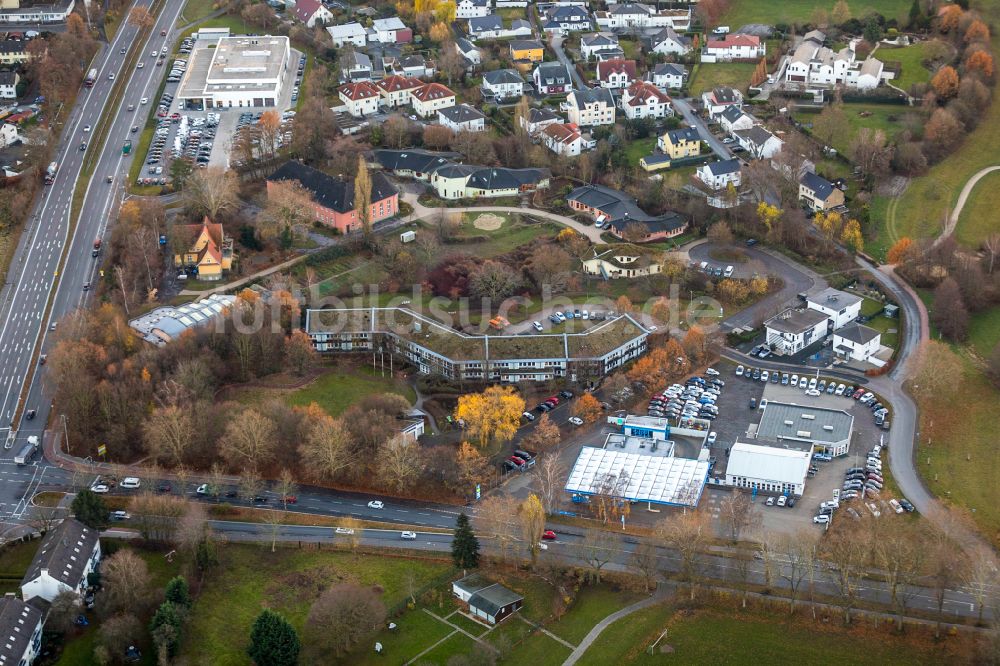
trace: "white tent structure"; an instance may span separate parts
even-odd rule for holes
[[[583,447],[565,485],[565,490],[571,493],[583,495],[607,494],[610,488],[615,496],[627,500],[690,507],[696,507],[706,484],[710,462],[664,455],[648,455],[604,448]]]

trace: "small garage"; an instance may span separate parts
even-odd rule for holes
[[[453,583],[453,592],[456,597],[468,604],[470,614],[490,624],[497,624],[519,610],[523,605],[523,597],[515,592],[488,580],[477,574],[473,574]]]

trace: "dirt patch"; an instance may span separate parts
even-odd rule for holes
[[[322,566],[303,571],[289,572],[271,583],[268,587],[268,597],[275,599],[280,599],[283,603],[288,604],[305,599],[315,599],[332,584],[336,583],[351,582],[343,573],[335,567]]]
[[[503,217],[489,213],[485,213],[478,216],[473,222],[473,226],[479,230],[488,231],[495,231],[501,228],[505,221]]]

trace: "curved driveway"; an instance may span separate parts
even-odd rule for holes
[[[945,228],[942,232],[935,240],[933,244],[935,246],[939,244],[943,239],[953,233],[957,225],[961,213],[973,189],[983,177],[993,172],[1000,170],[1000,166],[991,166],[982,169],[972,176],[965,184],[959,196],[953,211],[947,220]]]

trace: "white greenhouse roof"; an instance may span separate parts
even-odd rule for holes
[[[781,483],[803,484],[811,462],[811,452],[807,450],[788,449],[737,442],[732,448],[726,470],[726,475]]]
[[[709,469],[709,462],[690,459],[639,454],[584,446],[566,482],[565,491],[587,495],[597,493],[608,473],[619,478],[627,474],[627,483],[621,492],[622,497],[630,500],[689,506],[696,506],[704,489]]]

